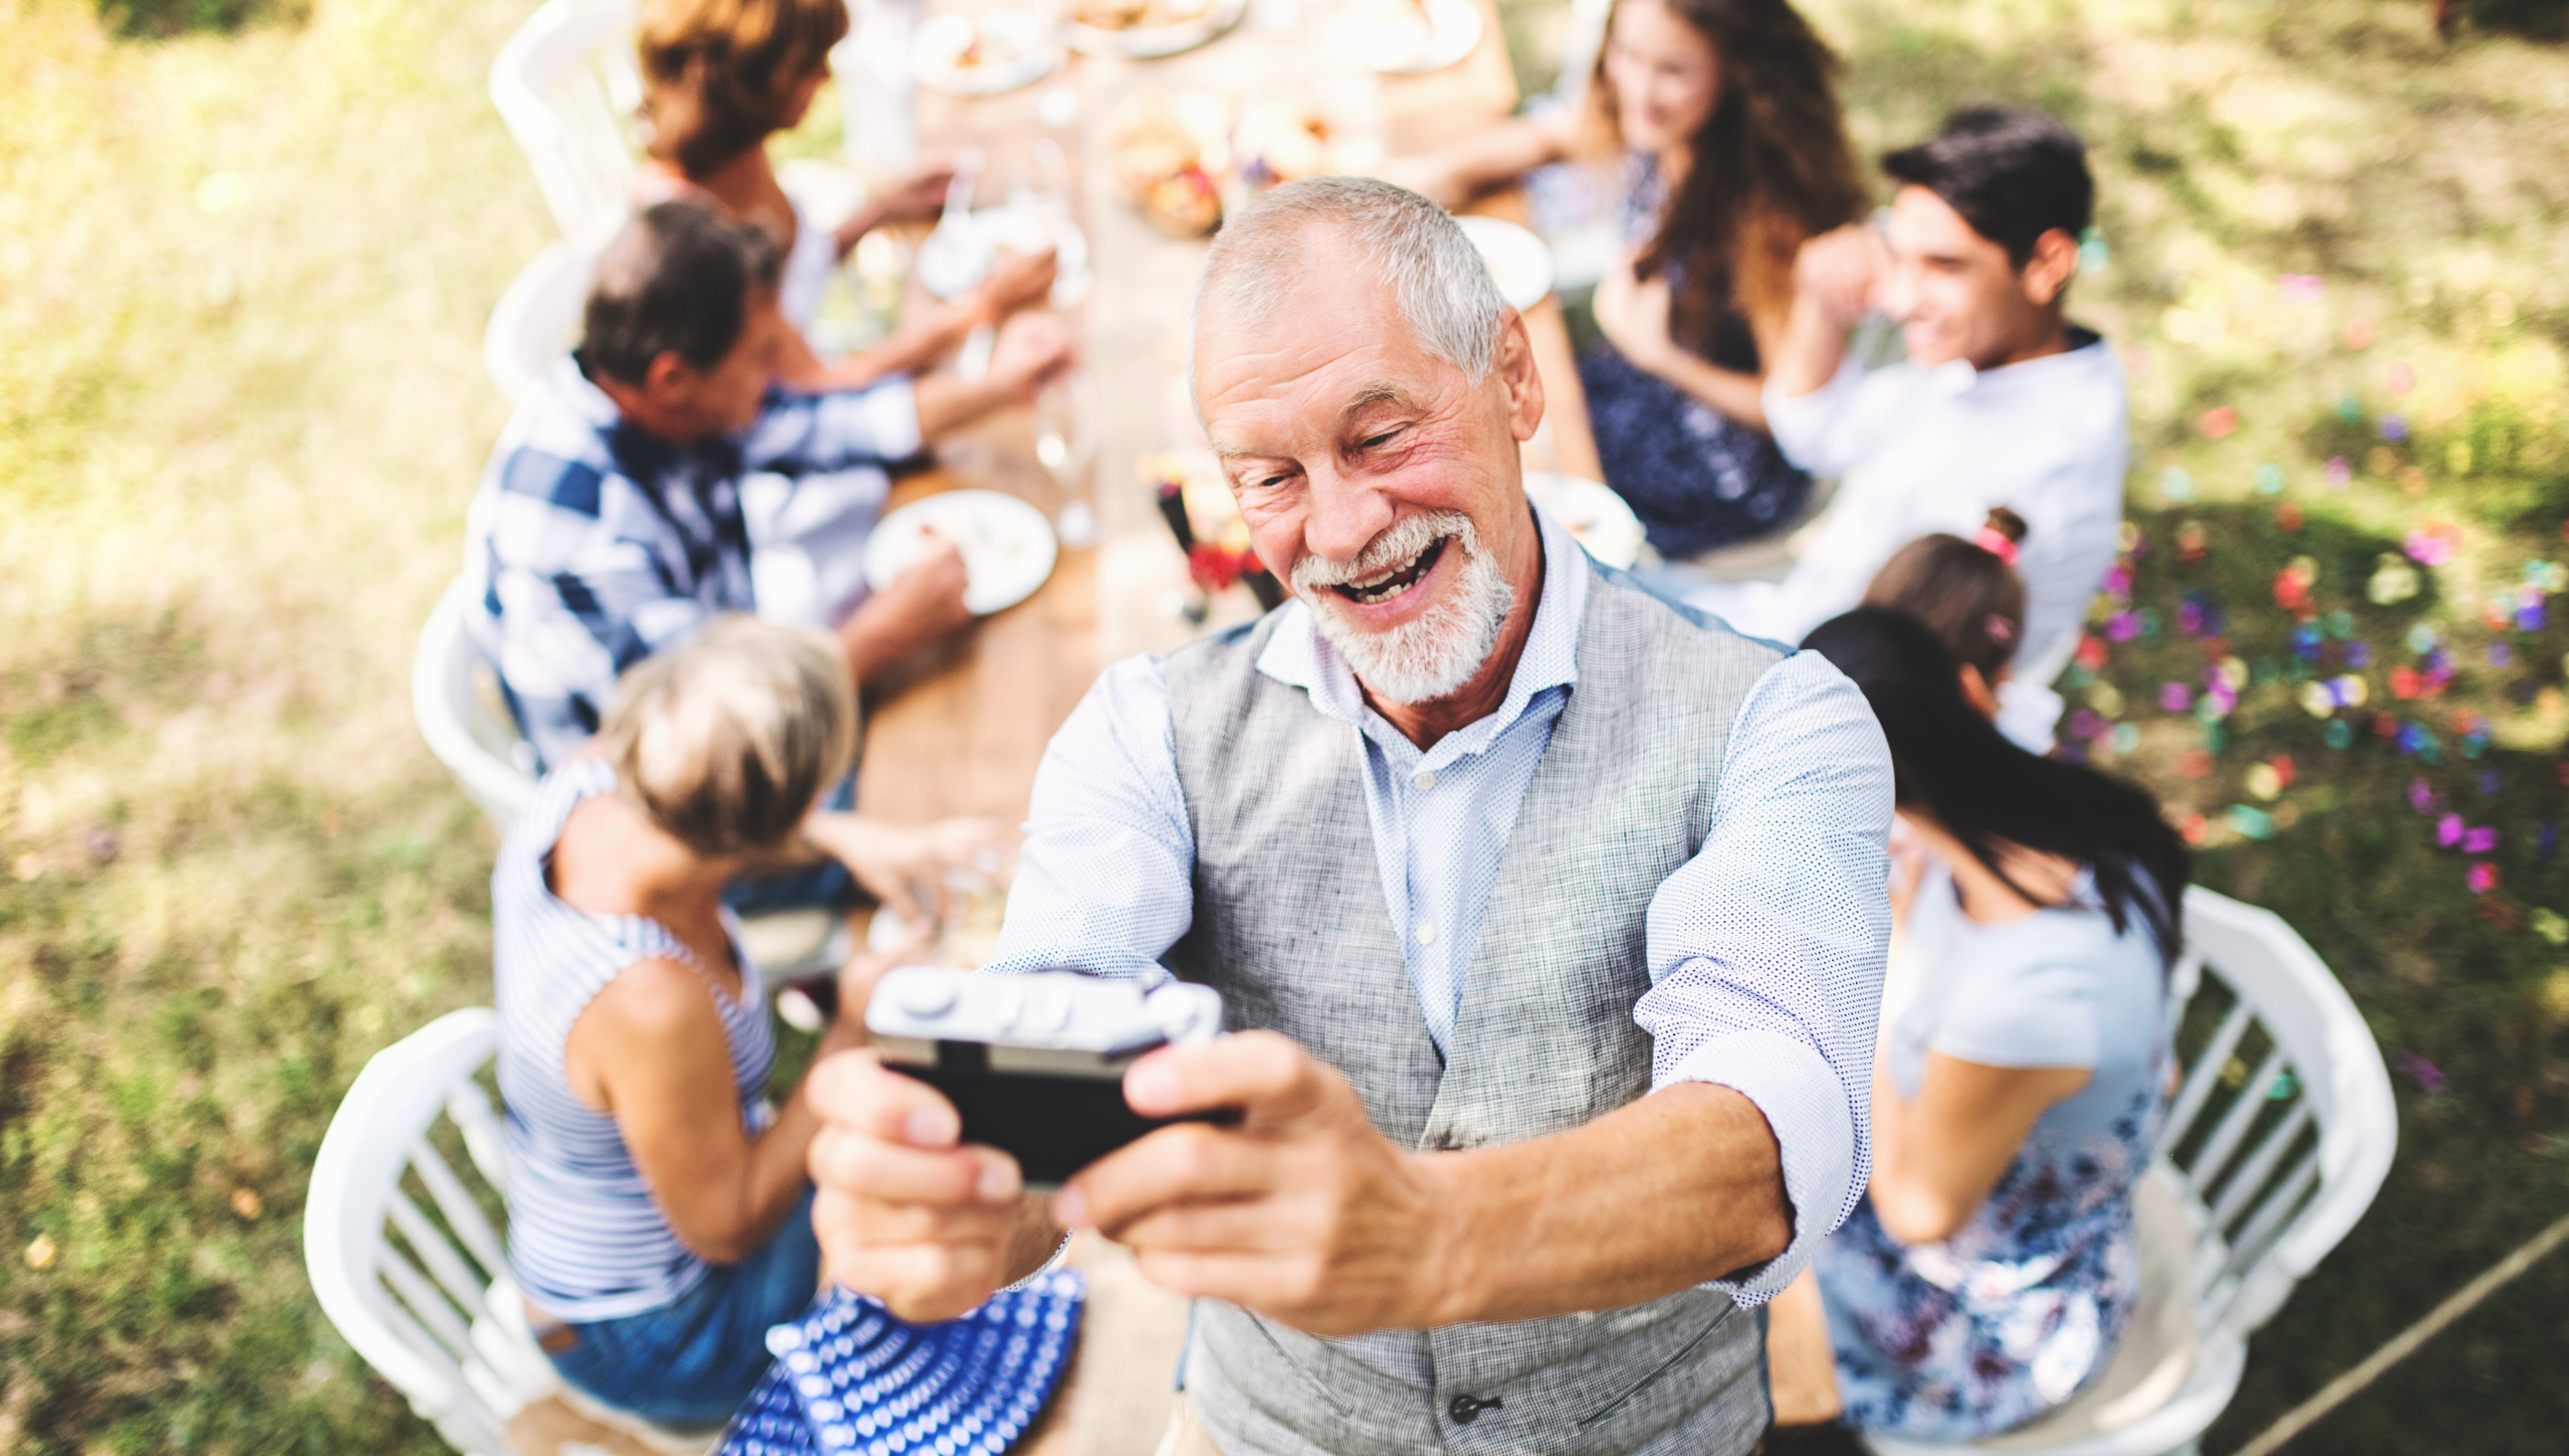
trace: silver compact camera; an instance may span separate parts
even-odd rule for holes
[[[1162,1045],[1208,1042],[1223,1030],[1222,997],[1210,987],[1178,981],[1145,992],[1137,981],[1061,971],[1006,975],[913,965],[889,971],[879,982],[867,1007],[866,1025],[886,1067],[932,1085],[958,1109],[962,1141],[996,1147],[1015,1157],[1028,1184],[1056,1185],[1099,1158],[1172,1122],[1234,1123],[1238,1113],[1226,1110],[1166,1119],[1143,1118],[1123,1100],[1122,1073],[1140,1056]]]

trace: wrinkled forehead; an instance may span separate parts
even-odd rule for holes
[[[1351,249],[1333,242],[1276,264],[1259,258],[1257,274],[1212,277],[1198,302],[1191,345],[1191,382],[1199,417],[1209,420],[1226,409],[1254,401],[1334,415],[1364,395],[1380,397],[1388,390],[1421,396],[1435,393],[1451,368],[1422,349],[1389,281]]]

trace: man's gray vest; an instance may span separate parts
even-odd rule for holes
[[[1751,686],[1779,657],[1773,648],[1696,621],[1618,572],[1594,571],[1579,634],[1577,681],[1522,803],[1473,954],[1447,1060],[1432,1043],[1382,895],[1363,794],[1363,748],[1355,731],[1255,666],[1283,614],[1174,652],[1164,663],[1178,768],[1195,842],[1193,927],[1167,959],[1174,971],[1222,991],[1232,1027],[1278,1029],[1352,1080],[1378,1130],[1401,1147],[1444,1151],[1510,1144],[1578,1127],[1649,1092],[1652,1046],[1632,1015],[1648,985],[1645,915],[1655,890],[1700,847],[1710,823],[1727,734]],[[1324,1340],[1217,1301],[1199,1301],[1186,1379],[1207,1428],[1228,1456],[1410,1456],[1417,1452],[1733,1453],[1748,1450],[1767,1419],[1760,1325],[1720,1293],[1692,1288],[1631,1309]]]

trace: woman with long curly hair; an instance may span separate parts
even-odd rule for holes
[[[800,125],[830,73],[830,52],[851,29],[846,0],[645,0],[639,18],[639,61],[645,84],[643,117],[648,164],[641,189],[647,201],[682,194],[768,230],[786,258],[779,304],[797,329],[781,368],[783,382],[802,389],[848,388],[924,367],[959,343],[971,329],[1041,301],[1053,283],[1053,257],[1003,257],[974,291],[931,311],[874,349],[835,363],[824,362],[804,338],[832,273],[868,230],[889,222],[931,218],[941,206],[950,171],[930,168],[886,189],[833,230],[816,226],[781,187],[763,145],[770,136]]]
[[[1682,558],[1789,527],[1808,498],[1809,479],[1783,459],[1765,433],[1760,395],[1764,356],[1781,336],[1791,304],[1793,260],[1802,241],[1860,217],[1868,201],[1835,93],[1840,61],[1787,0],[1619,0],[1582,112],[1514,120],[1437,156],[1386,169],[1390,177],[1449,205],[1543,166],[1581,160],[1619,166],[1628,259],[1600,280],[1592,306],[1607,343],[1584,352],[1579,364],[1608,481],[1634,508],[1661,555]]]

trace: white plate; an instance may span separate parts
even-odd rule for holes
[[[966,14],[946,13],[925,18],[916,29],[913,52],[914,73],[921,86],[958,97],[990,96],[1014,90],[1047,76],[1064,64],[1064,53],[1050,17],[1025,8],[997,7]],[[960,65],[961,56],[978,39],[987,57],[971,66]]]
[[[1642,524],[1621,497],[1599,481],[1553,472],[1527,472],[1523,477],[1526,493],[1564,526],[1593,557],[1607,566],[1630,569],[1638,559],[1645,539]]]
[[[1049,243],[1055,250],[1057,273],[1047,300],[1053,308],[1069,309],[1084,299],[1093,282],[1087,238],[1077,223],[1067,218],[1049,220],[1014,207],[998,206],[971,211],[954,226],[939,225],[921,243],[916,267],[922,287],[933,296],[946,300],[972,289],[986,275],[996,249],[1032,253]]]
[[[1454,65],[1469,55],[1482,38],[1483,18],[1473,0],[1423,0],[1427,29],[1423,43],[1409,42],[1407,37],[1365,22],[1361,16],[1342,16],[1332,27],[1332,40],[1363,68],[1381,74],[1426,74]]]
[[[956,545],[967,570],[966,607],[983,616],[1022,601],[1047,579],[1055,563],[1058,544],[1042,512],[1014,497],[990,491],[966,490],[931,495],[894,512],[878,525],[865,547],[864,564],[869,584],[879,592],[926,553],[930,530]]]
[[[1089,56],[1118,56],[1135,60],[1164,58],[1207,44],[1236,26],[1248,10],[1248,0],[1214,0],[1203,15],[1191,20],[1163,26],[1137,27],[1119,30],[1091,26],[1072,20],[1067,27],[1068,43],[1072,49]]]
[[[1466,215],[1455,218],[1484,261],[1504,300],[1521,311],[1530,308],[1551,292],[1555,275],[1551,251],[1541,238],[1528,229],[1500,218]]]

